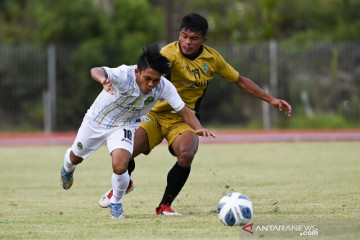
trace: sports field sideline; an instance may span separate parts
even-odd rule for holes
[[[220,131],[212,130],[216,135],[215,139],[204,138],[200,137],[200,143],[236,143],[269,142],[326,142],[349,141],[360,141],[360,130],[313,130],[297,131],[293,130],[287,131],[283,130],[279,131],[248,131],[242,130],[236,131],[224,130]],[[70,133],[56,133],[46,134],[42,133],[22,134],[0,134],[0,147],[23,146],[48,146],[67,145],[71,145],[77,133],[72,132]]]

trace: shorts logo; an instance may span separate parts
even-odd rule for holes
[[[152,119],[150,117],[146,116],[144,118],[145,123],[146,122],[151,122]]]
[[[209,70],[209,65],[207,64],[203,64],[203,69],[206,74]]]
[[[78,142],[77,145],[78,150],[82,150],[83,148],[83,146],[81,142]]]
[[[150,96],[143,102],[147,105],[148,104],[149,104],[154,101],[154,97]]]

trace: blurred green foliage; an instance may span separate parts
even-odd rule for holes
[[[101,89],[98,84],[90,79],[89,70],[95,66],[106,66],[115,67],[121,64],[135,64],[142,47],[153,42],[163,43],[167,24],[173,25],[172,31],[175,36],[182,16],[190,12],[197,12],[205,16],[209,21],[208,44],[228,47],[233,44],[242,44],[250,47],[236,55],[224,56],[243,75],[249,77],[262,87],[268,83],[269,68],[267,50],[256,52],[253,48],[259,49],[259,43],[265,43],[274,38],[296,57],[290,59],[295,62],[298,57],[297,53],[305,49],[310,51],[315,43],[322,42],[334,43],[360,39],[360,0],[221,0],[199,0],[195,1],[173,0],[59,0],[55,1],[43,0],[0,0],[0,46],[7,47],[29,45],[44,49],[49,43],[55,43],[57,51],[57,75],[58,93],[57,98],[58,126],[76,126],[81,122],[83,115]],[[4,99],[17,104],[15,107],[23,111],[36,106],[28,115],[42,127],[40,123],[43,116],[41,109],[42,101],[41,97],[46,79],[44,72],[38,71],[35,84],[28,81],[28,72],[10,68],[3,64],[0,68],[0,87],[6,89]],[[233,112],[239,112],[233,121],[248,124],[261,122],[261,116],[252,112],[251,108],[260,110],[260,103],[239,95],[239,90],[221,80],[214,80],[207,93],[219,104],[216,108],[221,110],[217,120],[229,119]],[[297,99],[297,89],[312,90],[316,96],[314,85],[321,84],[330,87],[341,75],[337,54],[342,54],[336,50],[330,58],[330,71],[325,70],[323,76],[315,76],[308,72],[306,78],[313,78],[313,81],[304,81],[301,74],[290,84],[285,77],[279,80],[285,92],[280,96],[286,99]],[[22,92],[29,84],[31,91],[30,97],[34,100],[35,104],[15,102],[26,94]],[[33,66],[42,64],[46,57],[46,52],[41,52],[39,56],[34,56],[32,72],[42,68]],[[203,102],[202,111],[205,112],[214,107],[214,101]],[[20,61],[9,63],[13,66],[20,66],[24,69],[30,66],[27,62]],[[0,112],[10,107],[7,103],[0,103]],[[333,96],[324,96],[323,104],[313,101],[319,105],[334,102],[325,100]],[[290,60],[280,55],[279,63]],[[215,48],[222,54],[230,49]],[[332,121],[343,127],[342,119]],[[172,22],[164,21],[168,15],[172,16]],[[349,80],[348,89],[352,88],[354,80]],[[25,88],[13,89],[13,85],[25,86]],[[286,64],[288,68],[294,68],[298,65]],[[174,8],[168,8],[170,1]],[[251,62],[241,60],[249,58]],[[327,64],[311,63],[327,66]],[[330,72],[332,76],[325,76]],[[289,127],[290,123],[282,127]]]
[[[46,0],[0,0],[0,44],[30,43],[45,43],[52,42],[66,44],[73,44],[100,39],[99,43],[118,48],[131,57],[134,49],[150,42],[163,40],[165,28],[165,17],[168,14],[172,15],[173,23],[167,22],[166,24],[172,24],[178,28],[182,15],[191,12],[197,12],[204,15],[209,20],[209,38],[215,42],[245,42],[264,41],[272,39],[298,42],[331,41],[348,41],[360,38],[360,0],[223,0],[220,5],[218,0],[200,0],[194,1],[172,0],[79,0],[75,1],[67,0],[50,1]],[[171,1],[174,6],[171,10],[166,8]]]
[[[218,0],[197,0],[190,3],[187,10],[192,11],[196,9],[206,15],[210,25],[209,37],[216,42],[244,42],[265,41],[270,39],[291,41],[295,43],[299,43],[321,41],[347,41],[360,38],[360,10],[360,0],[223,0],[220,5]]]
[[[136,64],[137,59],[145,45],[163,40],[164,30],[161,23],[163,19],[163,10],[152,6],[148,0],[108,0],[104,1],[98,0],[62,0],[56,1],[40,0],[24,1],[1,0],[0,5],[0,46],[36,45],[43,48],[52,43],[56,45],[57,64],[57,114],[61,116],[59,125],[65,125],[70,122],[80,123],[85,109],[89,106],[101,89],[97,83],[90,78],[89,70],[96,66],[106,66],[115,67],[121,64]],[[32,81],[28,81],[28,71],[20,71],[16,68],[12,68],[14,73],[5,77],[1,82],[1,86],[7,86],[32,84]],[[13,91],[8,91],[4,97],[8,101],[0,104],[0,110],[21,97]],[[35,115],[37,111],[31,111],[31,118],[40,123],[44,114]],[[42,89],[34,89],[41,105]],[[18,109],[28,109],[25,103],[19,103]],[[46,81],[46,76],[41,76],[39,81],[43,86]],[[34,65],[37,61],[32,63],[26,62],[28,68]],[[18,66],[22,62],[12,63],[12,66]],[[18,92],[28,88],[18,88]],[[69,55],[69,48],[73,48]]]

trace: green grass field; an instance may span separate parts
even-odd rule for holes
[[[176,159],[167,152],[167,146],[161,145],[148,156],[137,157],[136,169],[132,177],[136,185],[134,191],[125,197],[123,203],[126,219],[115,220],[110,218],[109,209],[103,209],[98,206],[98,201],[102,194],[111,187],[111,161],[106,147],[102,147],[76,168],[74,185],[68,192],[61,189],[59,176],[66,147],[28,147],[0,148],[0,239],[251,239],[360,239],[359,231],[360,207],[360,175],[359,142],[343,142],[341,143],[289,143],[209,145],[201,145],[194,161],[189,180],[172,206],[183,216],[168,217],[155,215],[155,209],[161,198],[166,182],[166,176]],[[253,230],[254,234],[247,233],[239,227],[225,227],[218,219],[216,210],[218,202],[223,195],[234,191],[241,192],[250,197],[254,205]],[[255,226],[311,226],[315,224],[318,228],[318,236],[301,236],[299,231],[259,231]]]

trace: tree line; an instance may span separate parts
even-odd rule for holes
[[[56,1],[40,0],[0,0],[0,50],[5,47],[29,45],[42,48],[54,43],[57,47],[57,57],[62,64],[57,70],[58,92],[67,92],[58,96],[57,104],[62,106],[63,120],[71,122],[76,115],[83,116],[85,106],[89,106],[101,88],[89,78],[89,68],[96,66],[106,66],[115,67],[121,64],[134,64],[145,45],[156,42],[163,44],[177,39],[177,32],[181,18],[185,13],[198,12],[209,20],[208,44],[246,44],[266,42],[270,40],[275,40],[284,44],[294,52],[306,48],[310,49],[313,44],[320,42],[333,43],[360,39],[360,0],[199,0],[195,1],[189,0],[61,0]],[[15,83],[25,88],[30,84],[25,73],[19,73],[17,66],[27,64],[23,62],[13,63],[12,69],[0,67],[0,87],[4,89],[12,89],[11,85]],[[26,94],[24,89],[16,92],[8,91],[7,99],[18,98]],[[9,71],[17,72],[16,79],[9,79]],[[0,111],[7,110],[6,102],[0,102]],[[18,108],[23,109],[29,108],[29,102],[25,102]],[[46,83],[46,74],[38,74]],[[77,119],[74,125],[77,126],[81,119]]]

